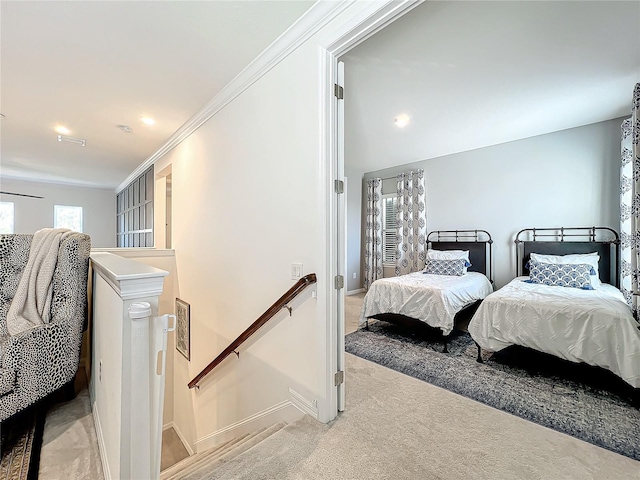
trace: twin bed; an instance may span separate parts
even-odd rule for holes
[[[453,278],[431,279],[427,277],[450,277],[445,275],[430,275],[419,272],[405,276],[403,280],[381,279],[374,282],[365,296],[360,322],[365,322],[370,317],[386,320],[384,313],[398,314],[420,320],[448,335],[454,327],[456,313],[469,309],[477,297],[482,299],[467,328],[478,347],[478,361],[481,361],[481,349],[496,352],[512,345],[524,346],[577,363],[585,363],[610,370],[636,389],[640,388],[640,329],[617,285],[619,270],[619,236],[610,228],[590,227],[583,228],[525,229],[516,235],[516,278],[492,294],[492,288],[477,287],[474,298],[467,290],[472,284],[473,265],[466,274]],[[462,250],[473,245],[475,256],[470,258],[472,265],[476,262],[476,274],[487,280],[486,251],[480,253],[478,237],[470,242],[457,242],[460,231],[453,231],[455,241],[441,242],[439,237],[431,243],[433,250]],[[490,253],[491,239],[486,232],[489,239],[485,245]]]
[[[524,229],[516,235],[516,278],[485,299],[467,328],[478,347],[478,361],[481,361],[481,348],[495,353],[511,345],[520,345],[577,363],[584,363],[609,370],[635,388],[640,388],[640,329],[618,287],[619,259],[619,236],[613,229],[592,227],[587,229],[577,228],[545,229]],[[529,268],[536,258],[549,261],[556,261],[589,263],[596,253],[597,258],[590,287],[577,288],[541,283],[532,283]],[[587,241],[572,241],[572,237],[587,237]],[[548,283],[559,283],[553,279]]]
[[[372,283],[364,299],[360,322],[368,325],[368,319],[372,318],[397,323],[422,323],[441,331],[443,335],[445,353],[447,349],[447,339],[454,328],[457,316],[471,315],[480,301],[493,291],[491,276],[492,255],[491,250],[492,240],[490,234],[483,230],[457,230],[453,231],[433,231],[427,237],[427,242],[431,247],[427,252],[451,252],[455,256],[467,258],[470,264],[463,275],[441,275],[421,272],[416,272],[402,276],[378,279]],[[453,252],[468,252],[468,256],[457,255]]]

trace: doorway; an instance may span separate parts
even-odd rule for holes
[[[154,246],[158,249],[172,249],[172,173],[171,164],[168,167],[155,174],[155,185],[154,226]]]
[[[403,2],[392,1],[369,4],[360,11],[365,17],[353,16],[351,20],[324,50],[322,79],[325,110],[324,136],[325,156],[323,165],[326,181],[326,208],[327,253],[326,274],[328,291],[326,340],[328,367],[328,377],[325,383],[329,402],[327,415],[330,420],[345,408],[345,383],[341,383],[344,378],[345,353],[344,348],[345,326],[345,295],[348,278],[346,266],[347,238],[346,224],[347,212],[345,164],[343,154],[344,124],[341,117],[344,111],[343,100],[339,94],[340,88],[344,84],[338,59],[360,43],[384,28],[419,4],[418,0],[408,0]],[[351,183],[352,187],[356,186],[355,178]]]
[[[166,192],[165,199],[166,203],[165,220],[165,248],[170,249],[172,248],[172,234],[171,236],[172,228],[172,176],[170,173],[166,178]]]

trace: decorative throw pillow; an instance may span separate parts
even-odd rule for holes
[[[591,284],[591,274],[592,266],[588,264],[557,264],[543,263],[531,261],[529,266],[530,270],[529,280],[524,281],[528,283],[577,288],[587,290],[595,290]]]
[[[472,265],[469,262],[469,250],[442,250],[428,249],[426,253],[426,259],[443,260],[465,259],[466,263],[462,273],[467,273],[467,268]]]
[[[425,268],[423,273],[428,274],[442,275],[459,276],[463,275],[465,268],[468,264],[467,260],[463,259],[438,260],[436,259],[427,259],[425,262]]]
[[[531,253],[530,257],[531,261],[540,263],[557,264],[588,264],[592,266],[591,275],[591,286],[595,289],[599,288],[601,285],[599,278],[599,255],[596,251],[592,253],[584,254],[552,255]]]

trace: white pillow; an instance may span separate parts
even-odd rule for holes
[[[469,251],[457,250],[441,250],[427,249],[427,259],[443,260],[447,260],[464,259],[469,261]]]
[[[561,264],[586,264],[591,266],[595,272],[595,275],[591,275],[591,283],[593,288],[599,288],[602,284],[599,278],[598,262],[600,258],[598,252],[593,252],[595,253],[584,254],[550,255],[531,253],[530,260],[540,263]]]
[[[468,265],[463,268],[463,273],[467,273],[468,269],[468,266],[470,266],[469,254],[469,250],[440,250],[428,249],[426,253],[426,258],[436,260],[451,260],[462,259],[466,260]]]

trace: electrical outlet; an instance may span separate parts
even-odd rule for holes
[[[353,279],[356,279],[357,277],[357,273],[355,272],[353,272]]]

